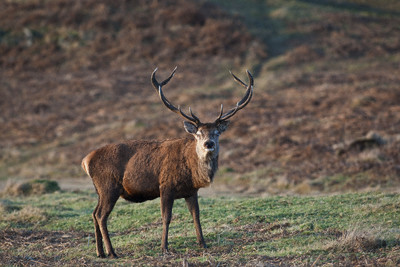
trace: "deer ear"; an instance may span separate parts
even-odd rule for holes
[[[184,127],[186,131],[187,132],[191,134],[196,134],[198,130],[197,126],[194,124],[190,122],[186,121],[184,121]]]
[[[230,122],[228,121],[221,121],[220,123],[219,121],[217,128],[218,126],[218,130],[221,134],[222,133],[227,129]]]

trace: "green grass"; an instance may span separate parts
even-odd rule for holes
[[[263,263],[310,264],[318,259],[317,265],[328,263],[341,264],[358,263],[362,258],[364,262],[400,263],[400,223],[398,219],[400,215],[400,195],[385,193],[366,193],[308,197],[288,196],[277,196],[261,198],[242,198],[238,197],[200,198],[201,218],[204,234],[208,246],[206,250],[197,247],[194,229],[192,222],[183,199],[175,202],[169,237],[171,254],[162,255],[160,247],[162,228],[158,200],[137,204],[132,204],[122,200],[118,202],[109,219],[109,228],[113,244],[120,258],[116,260],[96,259],[95,252],[93,226],[91,215],[97,201],[96,195],[89,192],[70,193],[64,192],[24,198],[8,198],[0,201],[0,230],[5,237],[14,231],[13,238],[10,243],[16,242],[15,246],[6,246],[7,242],[0,243],[0,255],[7,255],[8,263],[15,262],[26,265],[29,261],[46,262],[58,261],[67,264],[76,264],[78,258],[90,264],[171,264],[182,264],[183,258],[190,264],[199,264],[206,263],[228,265],[235,265]],[[28,242],[30,235],[40,235],[35,242]]]

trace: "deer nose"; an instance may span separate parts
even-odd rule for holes
[[[209,140],[210,141],[206,141],[204,144],[204,147],[207,149],[213,149],[215,145],[215,143],[213,141]]]

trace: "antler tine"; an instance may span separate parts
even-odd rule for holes
[[[217,119],[215,120],[218,121],[219,121],[223,114],[223,104],[221,104],[221,107],[219,115]]]
[[[189,111],[193,119],[194,118],[197,122],[195,123],[200,123],[200,120],[197,116],[196,117],[189,106]]]
[[[229,70],[230,74],[233,76],[234,80],[244,87],[247,88],[247,85],[242,81],[235,75],[233,74],[231,70]]]
[[[189,116],[183,112],[180,106],[177,108],[179,109],[180,115],[189,120],[193,122],[197,125],[201,124],[200,123],[200,119],[196,116],[193,113],[190,107],[189,106],[189,111],[191,114],[191,116]]]
[[[237,103],[235,107],[226,113],[222,115],[222,106],[221,108],[221,112],[219,116],[216,121],[223,121],[227,120],[237,113],[236,112],[245,107],[250,101],[252,97],[253,92],[254,82],[253,77],[249,71],[247,69],[247,73],[249,80],[249,85],[247,85],[231,72],[230,72],[236,82],[237,82],[247,89],[245,94],[243,98],[239,101]]]
[[[160,86],[162,87],[163,86],[167,84],[171,79],[174,75],[177,69],[177,65],[172,72],[169,77],[160,83],[157,82],[155,75],[158,69],[158,67],[154,70],[151,76],[152,83],[155,89],[158,91]]]
[[[191,112],[192,117],[187,115],[182,111],[180,106],[176,107],[166,98],[162,90],[162,86],[166,85],[171,79],[174,75],[177,69],[177,67],[175,67],[175,68],[172,72],[169,77],[160,83],[157,81],[155,75],[158,68],[156,68],[153,72],[151,76],[151,80],[154,87],[158,92],[160,98],[166,107],[172,111],[180,115],[186,119],[193,122],[197,125],[201,123],[198,117],[196,117],[193,113],[189,107],[190,114]]]

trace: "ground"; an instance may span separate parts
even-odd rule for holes
[[[226,197],[203,197],[199,199],[203,232],[207,245],[207,249],[201,248],[197,245],[194,226],[184,200],[175,201],[169,235],[169,254],[161,254],[161,241],[162,225],[158,200],[135,204],[122,200],[118,202],[110,216],[108,223],[112,241],[119,259],[101,259],[96,257],[93,225],[91,219],[91,213],[97,201],[96,194],[92,191],[81,190],[74,192],[60,192],[38,196],[14,197],[0,200],[0,257],[4,265],[40,266],[44,265],[91,266],[130,265],[153,266],[309,266],[394,266],[400,265],[399,226],[399,194],[381,193],[361,193],[339,194],[328,196],[312,196]]]
[[[379,1],[372,0],[278,1],[193,1],[189,0],[169,1],[138,0],[119,3],[105,0],[97,1],[37,0],[17,1],[12,0],[0,2],[0,189],[19,180],[44,179],[56,180],[64,190],[93,190],[90,180],[80,167],[81,159],[92,150],[103,145],[126,139],[165,139],[186,136],[180,117],[165,109],[151,85],[150,74],[158,66],[158,78],[166,77],[178,65],[177,73],[165,90],[166,95],[173,103],[186,109],[190,106],[203,121],[210,121],[217,117],[221,102],[226,108],[234,106],[244,93],[243,88],[236,84],[229,74],[229,69],[246,82],[245,70],[249,69],[255,76],[254,97],[249,105],[232,118],[232,125],[221,137],[220,169],[211,188],[200,192],[206,197],[237,196],[304,195],[368,191],[398,192],[400,181],[400,90],[400,4],[397,0]],[[9,225],[2,229],[3,249],[31,244],[40,238],[46,245],[39,250],[74,246],[76,240],[85,239],[91,230],[71,231],[67,229],[56,231],[30,226],[33,230],[12,229]],[[396,264],[399,238],[395,236],[387,253],[381,246],[372,251],[380,256],[364,260],[369,264]],[[260,257],[251,260],[274,264],[296,263],[302,256],[279,258]],[[16,252],[7,262],[41,265],[50,260],[43,253],[43,258],[19,259]],[[86,264],[82,256],[69,264]],[[84,212],[90,222],[92,198],[91,205]],[[48,215],[39,213],[35,220],[41,221]],[[353,260],[345,256],[342,263],[349,264]],[[304,232],[293,230],[286,233],[296,235]],[[203,252],[189,251],[199,258]],[[129,243],[123,252],[129,255]],[[365,254],[351,254],[357,259]],[[29,214],[38,212],[21,209]],[[53,243],[55,237],[63,243]],[[331,229],[322,234],[332,235]]]

